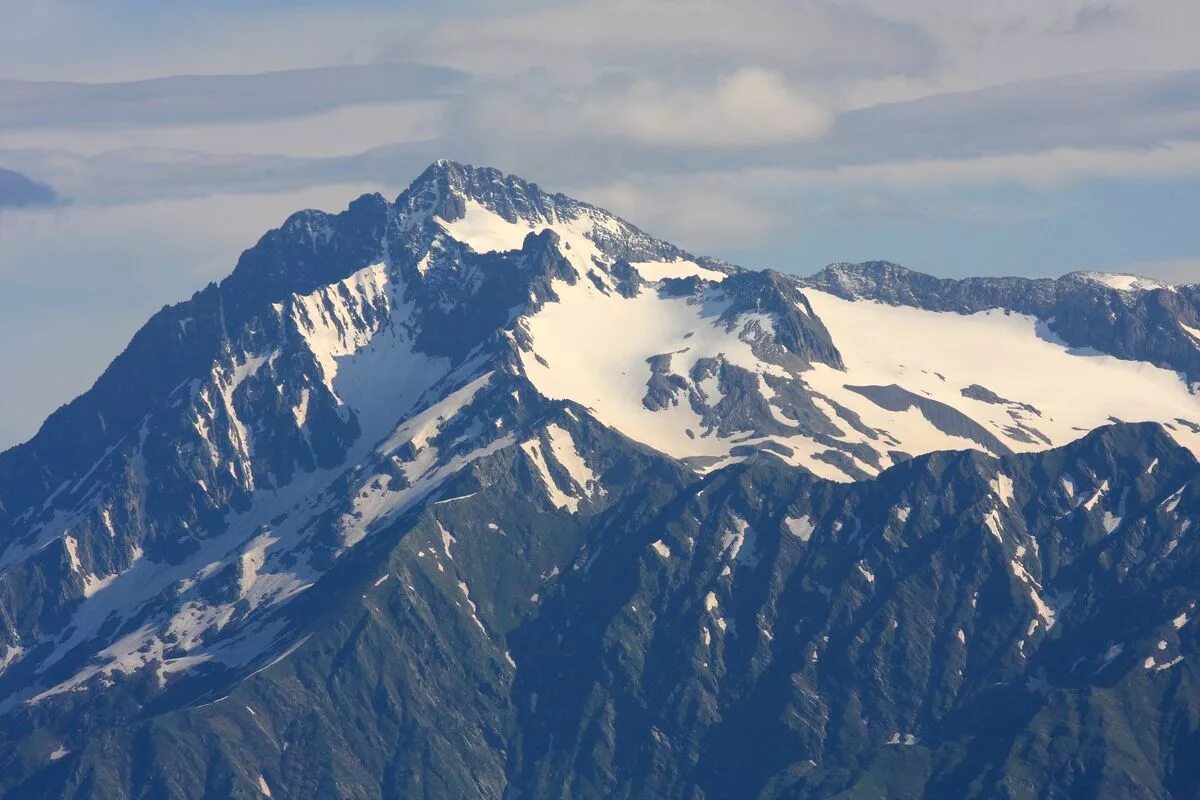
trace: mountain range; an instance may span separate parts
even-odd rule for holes
[[[33,439],[0,454],[0,796],[18,798],[1113,797],[1200,797],[1200,692],[1196,635],[1200,545],[1191,528],[1200,511],[1200,288],[1131,276],[1077,272],[1055,279],[930,277],[887,262],[832,265],[810,277],[745,269],[664,243],[608,212],[495,170],[436,161],[395,200],[367,194],[340,214],[300,211],[244,252],[229,277],[154,315],[88,391],[49,416]]]

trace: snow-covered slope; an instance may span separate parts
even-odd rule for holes
[[[535,386],[549,397],[574,400],[592,409],[600,419],[635,439],[678,458],[700,455],[727,455],[731,445],[727,438],[705,435],[705,422],[689,403],[677,399],[661,408],[648,408],[644,401],[652,371],[649,361],[660,355],[673,373],[688,376],[701,359],[717,359],[753,370],[778,368],[760,363],[740,335],[748,328],[765,320],[747,316],[728,327],[721,318],[731,304],[718,289],[704,288],[698,296],[662,297],[652,284],[631,298],[581,280],[573,286],[555,287],[560,299],[523,321],[532,338],[532,348],[523,354],[523,367]],[[721,398],[716,380],[696,385],[704,401],[711,405]]]
[[[845,390],[846,385],[895,386],[942,403],[983,425],[1012,451],[1030,451],[1064,444],[1095,428],[1116,421],[1165,423],[1179,442],[1200,454],[1200,437],[1193,425],[1200,420],[1200,399],[1178,373],[1138,361],[1125,360],[1092,350],[1068,347],[1034,317],[997,310],[968,314],[931,311],[864,300],[850,301],[809,289],[805,294],[830,331],[847,365],[843,372],[818,367],[805,379],[817,390],[837,398],[877,428],[890,428],[895,417],[864,397]],[[909,448],[912,453],[945,448],[936,438]],[[914,437],[896,437],[907,443],[920,440]]]
[[[1038,318],[997,309],[970,314],[933,311],[866,300],[848,300],[812,288],[801,291],[812,308],[794,304],[799,313],[819,319],[841,356],[842,363],[782,363],[756,352],[752,343],[776,338],[779,315],[738,308],[726,290],[725,277],[685,265],[645,263],[634,266],[649,281],[631,298],[587,282],[554,284],[560,301],[547,304],[523,322],[533,342],[522,358],[526,375],[549,397],[575,400],[627,435],[706,471],[763,446],[827,479],[846,480],[876,473],[902,458],[938,450],[975,448],[998,454],[1059,446],[1113,421],[1164,423],[1181,443],[1200,454],[1200,400],[1179,372],[1065,344]],[[649,278],[656,273],[665,277],[696,276],[702,280],[682,295]],[[671,380],[666,402],[656,402],[648,388],[658,374]],[[720,405],[734,391],[734,404]]]

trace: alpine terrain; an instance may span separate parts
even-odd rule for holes
[[[438,161],[395,200],[364,195],[339,214],[300,211],[244,253],[229,277],[154,315],[88,391],[51,415],[33,439],[0,455],[0,796],[8,798],[1151,798],[1200,796],[1200,468],[1200,288],[1108,274],[941,280],[885,262],[833,265],[810,277],[747,269],[683,251],[602,210],[496,171]]]

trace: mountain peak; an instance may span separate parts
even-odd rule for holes
[[[482,182],[502,181],[506,179],[524,184],[524,180],[516,176],[508,175],[493,167],[477,166],[447,159],[439,159],[430,163],[410,184],[407,191],[420,190],[431,187],[465,198],[473,196],[472,187]]]
[[[579,204],[561,195],[547,195],[535,184],[492,167],[480,167],[440,158],[429,165],[397,199],[396,206],[405,211],[431,214],[451,223],[463,218],[468,203],[478,204],[512,224],[522,220],[537,222],[554,219],[557,206]]]
[[[801,280],[806,285],[844,297],[858,299],[882,299],[903,304],[916,304],[906,302],[923,288],[934,289],[951,282],[886,261],[870,261],[859,263],[840,262],[831,264],[811,277]]]
[[[896,263],[883,260],[872,260],[858,263],[846,262],[835,262],[826,266],[822,272],[830,274],[871,275],[879,276],[894,275],[908,275],[921,274],[916,271]]]
[[[529,183],[518,176],[506,173],[494,167],[470,164],[443,158],[432,162],[411,182],[415,185],[440,180],[449,181],[457,190],[464,191],[469,183],[481,177],[492,179],[506,179],[522,183]]]

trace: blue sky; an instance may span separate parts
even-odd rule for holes
[[[299,207],[341,208],[365,190],[396,194],[431,160],[442,157],[495,166],[609,208],[685,248],[742,263],[808,273],[830,262],[887,259],[939,275],[997,274],[1052,275],[1078,269],[1135,271],[1179,281],[1200,281],[1200,49],[1200,5],[1188,0],[960,0],[638,0],[394,2],[105,2],[0,0],[0,166],[56,191],[59,202],[30,205],[28,185],[9,179],[0,187],[0,448],[29,437],[48,412],[86,388],[151,312],[228,273],[240,251]]]

